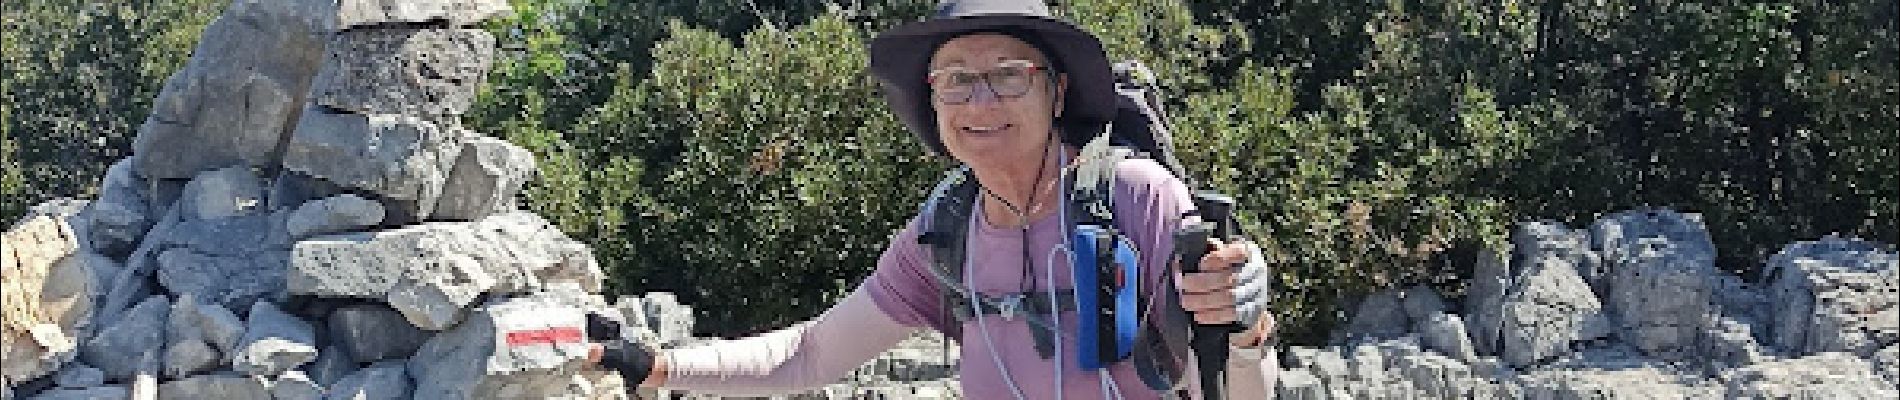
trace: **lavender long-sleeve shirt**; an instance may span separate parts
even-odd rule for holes
[[[783,393],[826,384],[919,329],[959,332],[961,379],[965,397],[980,399],[1014,398],[1012,386],[1030,399],[1056,398],[1058,384],[1064,398],[1104,398],[1104,384],[1097,372],[1080,369],[1072,342],[1079,318],[1073,310],[1055,317],[1064,333],[1062,358],[1042,358],[1036,350],[1027,322],[993,315],[961,321],[960,329],[948,329],[957,321],[945,312],[943,291],[929,271],[932,259],[917,238],[928,215],[920,215],[895,235],[881,257],[876,270],[851,295],[813,321],[763,335],[663,353],[669,364],[667,387],[740,395]],[[1118,165],[1112,203],[1118,223],[1139,252],[1142,267],[1141,294],[1151,297],[1148,323],[1168,323],[1154,296],[1175,296],[1173,287],[1163,287],[1172,246],[1171,234],[1192,205],[1187,188],[1159,165],[1149,160],[1129,160]],[[1071,289],[1070,259],[1063,251],[1063,218],[1053,213],[1032,223],[1027,230],[1029,282],[1024,282],[1024,229],[992,227],[977,206],[967,235],[968,283],[978,293],[996,295],[1019,292],[1033,281],[1033,291]],[[1236,356],[1229,359],[1229,392],[1242,398],[1266,398],[1270,388],[1271,358]],[[1107,375],[1124,399],[1160,398],[1141,381],[1129,362],[1112,364]],[[1185,327],[1166,327],[1161,331],[1185,334]]]

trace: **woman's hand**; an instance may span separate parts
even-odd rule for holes
[[[1256,345],[1272,334],[1274,321],[1266,311],[1269,277],[1268,269],[1257,245],[1248,241],[1224,243],[1209,239],[1210,252],[1199,261],[1199,272],[1179,273],[1177,281],[1183,307],[1192,314],[1197,324],[1215,324],[1240,323],[1248,328],[1242,339],[1236,339],[1236,345]]]
[[[665,366],[662,358],[652,349],[625,336],[620,323],[599,314],[589,312],[586,316],[587,320],[586,334],[589,340],[595,343],[589,348],[588,363],[618,372],[627,384],[640,387],[656,387],[663,384],[665,376]]]

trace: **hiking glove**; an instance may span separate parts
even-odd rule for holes
[[[602,367],[618,372],[629,386],[636,387],[643,383],[651,373],[656,355],[653,350],[642,344],[636,342],[624,335],[622,324],[597,313],[590,312],[586,315],[587,323],[586,331],[589,339],[601,343],[602,351],[599,363]]]

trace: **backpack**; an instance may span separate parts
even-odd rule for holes
[[[1140,268],[1160,266],[1140,266],[1132,245],[1120,232],[1110,205],[1117,163],[1130,158],[1152,159],[1192,187],[1176,158],[1154,73],[1136,60],[1114,64],[1118,102],[1117,113],[1104,132],[1083,146],[1072,176],[1065,176],[1059,186],[1069,191],[1065,220],[1076,287],[1056,294],[1055,304],[1049,303],[1049,293],[1037,292],[991,297],[978,294],[966,287],[963,277],[968,223],[974,211],[979,188],[965,165],[951,170],[936,186],[922,206],[926,225],[919,237],[931,258],[930,272],[944,296],[945,315],[955,319],[944,326],[959,337],[962,323],[978,312],[1024,319],[1030,326],[1038,353],[1044,358],[1052,357],[1054,332],[1046,316],[1080,302],[1077,354],[1085,371],[1132,359],[1145,384],[1162,392],[1178,389],[1187,351],[1186,334],[1160,335],[1161,326],[1183,327],[1188,318],[1171,293],[1140,293]],[[1150,318],[1176,318],[1175,323],[1157,324],[1140,321],[1150,297],[1164,302]],[[1165,279],[1158,291],[1173,286]]]

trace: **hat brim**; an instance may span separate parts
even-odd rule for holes
[[[892,110],[931,151],[948,156],[936,132],[936,122],[925,77],[928,63],[939,45],[955,37],[976,32],[997,31],[1018,32],[1035,36],[1045,47],[1046,55],[1062,65],[1068,81],[1064,96],[1065,103],[1059,123],[1064,142],[1079,146],[1097,133],[1114,116],[1117,103],[1112,69],[1101,44],[1094,36],[1066,22],[1045,17],[1022,15],[983,15],[966,17],[934,19],[907,24],[886,31],[872,40],[869,47],[870,72],[882,83],[884,96]]]

